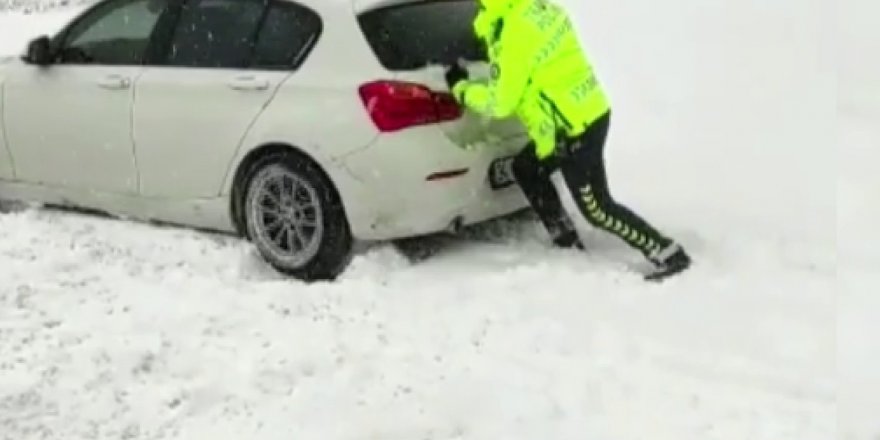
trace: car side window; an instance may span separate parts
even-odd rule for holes
[[[248,65],[254,49],[256,36],[266,5],[265,0],[189,0],[183,5],[178,24],[173,35],[164,64],[170,66],[212,68],[244,68]]]
[[[167,0],[121,0],[103,4],[85,15],[71,26],[63,36],[59,49],[59,62],[65,64],[130,65],[138,65],[142,63],[145,52],[150,43],[152,33],[161,15],[167,7]]]
[[[288,1],[272,1],[259,32],[251,65],[253,69],[284,70],[297,68],[314,45],[322,31],[322,21],[317,13],[303,6]]]

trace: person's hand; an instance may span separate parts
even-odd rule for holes
[[[445,78],[450,91],[456,86],[460,81],[467,80],[469,76],[467,70],[457,63],[455,63],[448,67],[445,74]]]

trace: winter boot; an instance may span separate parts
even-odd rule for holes
[[[562,232],[552,239],[555,246],[560,248],[567,249],[576,248],[580,250],[584,250],[584,247],[576,231],[572,230]]]
[[[644,278],[648,281],[653,281],[658,282],[687,270],[691,264],[691,260],[689,256],[679,244],[674,243],[647,257],[658,269]]]

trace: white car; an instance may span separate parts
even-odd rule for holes
[[[0,61],[0,198],[90,209],[128,218],[238,234],[252,241],[266,260],[278,270],[304,280],[333,279],[345,268],[354,241],[382,241],[428,234],[503,216],[525,208],[528,203],[505,171],[491,172],[497,159],[515,155],[528,141],[522,126],[514,120],[492,121],[460,109],[449,96],[441,65],[465,58],[472,77],[486,78],[488,69],[471,34],[474,0],[415,2],[408,0],[103,0],[84,11],[54,36],[34,39],[22,57]]]

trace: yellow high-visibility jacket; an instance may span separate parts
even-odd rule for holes
[[[579,43],[577,34],[567,13],[560,7],[546,0],[478,0],[482,7],[474,23],[475,34],[487,44],[492,76],[488,84],[464,80],[454,85],[453,92],[457,99],[468,108],[494,118],[504,118],[515,115],[522,121],[535,145],[537,158],[546,158],[555,151],[557,135],[577,136],[599,117],[609,111],[610,105],[587,57]]]

